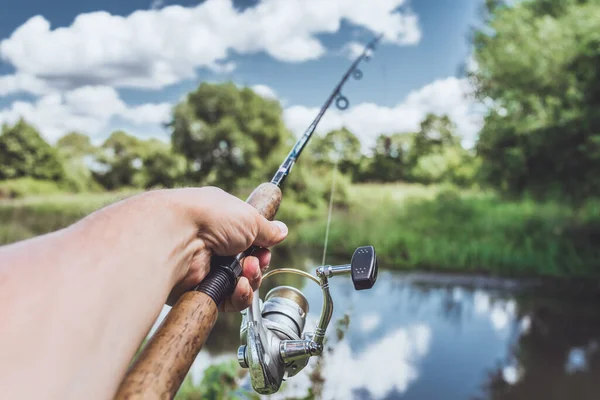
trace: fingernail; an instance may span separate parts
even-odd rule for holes
[[[286,225],[283,222],[279,221],[274,221],[274,222],[278,227],[282,234],[287,235],[288,231],[288,229]]]

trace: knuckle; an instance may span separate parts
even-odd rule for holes
[[[202,188],[207,194],[212,195],[217,195],[224,194],[225,192],[225,191],[218,187],[214,186],[205,186]]]

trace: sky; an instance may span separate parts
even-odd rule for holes
[[[163,127],[173,106],[202,82],[232,81],[241,86],[251,87],[261,96],[278,99],[282,103],[284,123],[296,134],[303,132],[317,114],[319,108],[362,47],[376,35],[383,34],[384,38],[369,62],[361,65],[363,79],[348,81],[343,90],[351,105],[343,112],[332,107],[328,110],[317,131],[322,133],[345,126],[354,132],[365,146],[371,146],[378,134],[415,131],[427,112],[450,115],[467,144],[472,143],[481,125],[481,116],[468,96],[471,88],[461,73],[463,65],[472,67],[468,34],[477,24],[482,0],[183,0],[54,0],[0,0],[0,123],[13,123],[21,117],[36,126],[51,144],[71,130],[86,133],[98,144],[115,130],[122,129],[141,138],[153,137],[168,140],[169,132]]]

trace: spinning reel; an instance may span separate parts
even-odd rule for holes
[[[354,253],[350,264],[335,266],[321,266],[316,269],[316,277],[304,271],[288,268],[276,269],[264,275],[263,280],[276,274],[289,273],[305,277],[320,285],[323,295],[323,306],[319,322],[314,332],[303,332],[309,307],[308,301],[299,289],[288,286],[278,286],[268,292],[264,303],[260,300],[258,290],[254,294],[252,305],[244,311],[240,331],[241,345],[238,350],[238,360],[241,367],[249,369],[253,389],[260,394],[272,394],[278,391],[283,380],[296,375],[307,365],[310,357],[322,355],[325,334],[333,312],[333,301],[330,295],[328,279],[333,276],[350,274],[356,290],[370,289],[377,282],[378,266],[375,250],[372,246],[358,247]]]

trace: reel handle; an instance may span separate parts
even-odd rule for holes
[[[378,272],[378,263],[374,247],[372,246],[364,246],[356,249],[351,260],[351,275],[355,290],[364,290],[372,288],[377,280]]]
[[[254,246],[236,256],[224,257],[212,257],[211,262],[211,270],[202,282],[193,290],[184,294],[173,307],[127,373],[114,398],[119,400],[130,399],[172,399],[175,395],[214,326],[218,316],[218,307],[234,290],[242,270],[240,260],[256,251]],[[258,185],[246,201],[257,209],[265,218],[272,220],[277,213],[282,197],[281,189],[276,185],[269,182]]]

